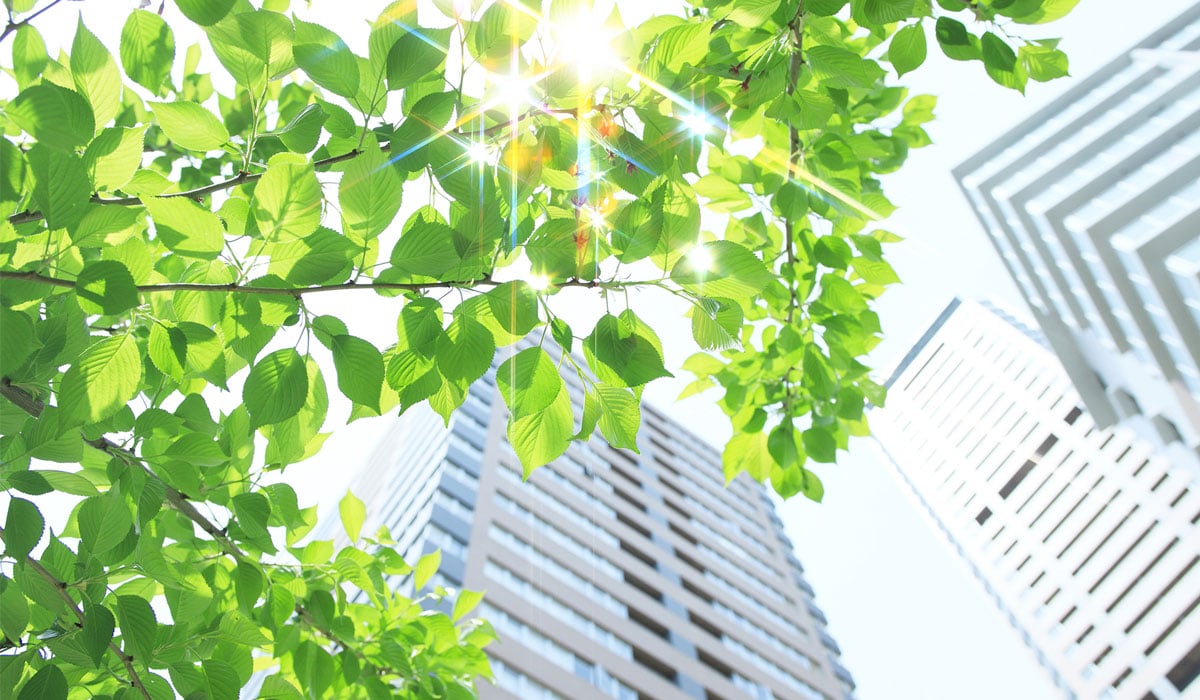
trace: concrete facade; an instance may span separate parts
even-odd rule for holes
[[[1200,477],[1127,427],[1101,428],[1090,414],[1055,356],[1032,330],[981,304],[954,301],[943,312],[891,375],[886,407],[871,412],[872,428],[885,456],[923,512],[966,563],[1067,697],[1080,700],[1196,700],[1200,689]]]
[[[612,698],[620,700],[843,700],[853,697],[853,679],[839,661],[840,652],[765,490],[744,476],[725,487],[719,452],[650,406],[644,406],[638,453],[611,448],[598,434],[522,482],[521,467],[505,437],[506,408],[496,389],[494,368],[471,388],[464,405],[453,414],[448,431],[426,407],[413,408],[399,420],[352,489],[368,503],[369,525],[387,525],[409,562],[434,549],[442,549],[442,565],[431,584],[487,591],[478,613],[491,622],[502,640],[489,648],[497,685],[481,683],[480,698],[534,700]],[[565,377],[577,414],[581,411],[583,392],[575,377]]]
[[[1065,367],[1094,420],[1104,427],[1122,423],[1165,449],[1172,458],[1200,470],[1200,258],[1200,24],[1200,5],[1196,5],[955,169],[955,175],[1026,300],[1044,334]]]

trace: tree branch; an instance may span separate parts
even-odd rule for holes
[[[171,283],[136,285],[137,292],[145,294],[184,291],[205,292],[229,294],[234,293],[265,296],[286,296],[297,298],[307,294],[338,291],[363,290],[420,291],[430,289],[471,289],[482,286],[495,286],[501,284],[487,275],[478,279],[452,282],[402,283],[377,282],[366,284],[350,282],[331,285],[288,288],[250,286],[236,283],[218,284],[192,283]],[[554,287],[607,288],[622,288],[660,284],[660,280],[623,281],[619,280],[586,280],[574,278],[555,283]],[[8,279],[32,282],[63,288],[74,289],[77,283],[73,280],[49,276],[31,271],[20,272],[0,270],[0,280]]]
[[[160,198],[178,198],[199,199],[207,195],[259,180],[265,173],[251,173],[243,171],[230,178],[186,191],[156,195]],[[454,135],[470,140],[490,138],[510,127],[511,122],[503,122],[476,132],[453,132]],[[108,198],[93,194],[89,200],[94,204],[121,206],[136,206],[143,203],[143,198],[135,196]],[[335,164],[356,158],[365,151],[356,148],[346,153],[314,161],[312,166],[318,171]],[[579,114],[577,109],[553,109],[546,108],[529,110],[518,118],[517,124],[541,114],[573,116]],[[45,215],[39,211],[28,210],[8,216],[9,223],[16,225],[43,220]],[[383,152],[388,152],[391,147],[391,142],[380,147]],[[592,109],[602,109],[607,106],[597,104]]]
[[[61,2],[63,0],[52,0],[49,4],[26,18],[16,22],[11,21],[11,16],[8,24],[0,35],[0,43],[12,33],[19,29],[20,27],[25,26],[42,14]]]
[[[788,83],[786,91],[789,96],[794,94],[799,79],[799,75],[804,62],[802,50],[803,46],[803,2],[801,1],[795,16],[787,26],[793,45],[793,52],[790,58]],[[787,313],[787,322],[789,326],[793,321],[795,311],[799,304],[795,276],[795,254],[794,249],[795,239],[794,222],[788,216],[785,220],[785,239],[784,243],[786,258],[792,278],[788,285],[790,297],[790,303]],[[788,166],[791,171],[798,170],[801,164],[800,141],[799,131],[795,125],[789,123],[789,143]]]
[[[179,491],[167,484],[163,483],[165,497],[169,506],[191,520],[216,541],[226,553],[240,560],[245,559],[245,555],[236,544],[225,535],[224,531],[209,520]],[[40,416],[44,408],[44,403],[24,390],[12,384],[8,377],[1,377],[0,382],[0,395],[28,414],[36,418]],[[161,478],[149,469],[139,456],[104,437],[91,439],[84,436],[83,440],[87,445],[111,455],[132,466],[137,466],[144,470],[149,478],[161,482]]]
[[[59,597],[63,599],[67,606],[74,614],[80,626],[86,625],[86,617],[83,611],[67,591],[67,586],[65,582],[59,580],[30,555],[26,555],[23,563],[49,583]],[[110,641],[107,646],[122,662],[130,678],[130,686],[134,688],[147,700],[154,700],[143,684],[140,677],[132,663],[133,657],[122,651],[114,642]],[[0,526],[0,539],[5,537],[5,529]]]

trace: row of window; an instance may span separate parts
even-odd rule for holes
[[[519,537],[501,526],[493,525],[489,529],[489,536],[496,541],[506,545],[518,552],[532,565],[542,572],[554,576],[601,605],[623,617],[627,616],[628,608],[609,593],[596,586],[589,580],[577,574],[541,552]]]
[[[548,521],[537,515],[498,490],[494,497],[497,504],[504,510],[516,516],[532,527],[537,534],[552,540],[596,568],[617,579],[621,577],[621,569],[595,551],[592,546],[571,535],[564,533]],[[584,532],[592,536],[592,541],[601,541],[614,547],[619,547],[620,540],[600,528],[595,528],[598,532]]]
[[[742,643],[723,634],[721,640],[724,645],[791,687],[802,692],[806,689],[811,689],[811,687],[778,665],[762,656]],[[811,660],[801,655],[798,659],[804,668],[812,668]]]
[[[480,606],[480,614],[491,623],[502,641],[514,641],[528,648],[540,657],[576,675],[616,700],[638,700],[638,693],[610,674],[602,667],[583,658],[504,611],[484,601]]]
[[[573,629],[581,632],[622,658],[632,659],[632,646],[614,634],[547,593],[524,578],[505,567],[488,560],[484,566],[484,573],[490,578],[520,595],[524,601],[534,607],[555,617]]]

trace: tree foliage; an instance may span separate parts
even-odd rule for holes
[[[682,369],[696,376],[685,395],[716,387],[735,433],[724,455],[729,479],[744,471],[783,494],[822,498],[812,463],[832,463],[851,436],[868,434],[864,406],[885,401],[861,359],[879,341],[880,321],[870,305],[897,278],[882,249],[897,237],[877,225],[892,210],[878,179],[901,168],[909,149],[927,145],[935,99],[889,84],[887,66],[903,75],[926,59],[929,32],[950,59],[981,61],[988,76],[1011,89],[1066,74],[1067,62],[1052,41],[1018,42],[999,26],[1047,22],[1068,12],[1075,0],[694,0],[687,16],[657,16],[632,27],[576,1],[400,0],[372,19],[367,42],[353,47],[331,30],[287,13],[287,0],[182,0],[129,14],[116,47],[105,46],[80,18],[68,51],[53,57],[32,20],[61,1],[7,0],[11,83],[0,124],[0,484],[9,494],[0,585],[0,694],[18,698],[108,697],[233,699],[259,670],[263,697],[471,697],[491,632],[486,623],[462,620],[479,595],[438,589],[416,600],[397,594],[393,581],[410,574],[421,591],[437,561],[401,562],[386,531],[364,538],[362,503],[350,496],[340,510],[349,545],[311,539],[316,509],[300,507],[292,487],[263,477],[319,451],[333,388],[353,403],[352,418],[397,413],[424,402],[448,418],[497,351],[527,337],[545,340],[506,359],[498,378],[510,412],[508,437],[528,472],[598,430],[611,444],[635,449],[643,387]],[[662,340],[629,299],[640,288],[657,289],[686,302],[697,353],[680,368],[665,367]],[[378,348],[337,315],[313,313],[306,302],[317,293],[384,296],[394,302],[395,342]],[[603,297],[608,312],[583,328],[557,300],[587,289]],[[52,493],[70,499],[71,513],[59,530],[47,525],[41,505]],[[587,388],[583,411],[576,415],[559,373],[577,372]],[[446,595],[459,597],[451,617],[429,607]]]

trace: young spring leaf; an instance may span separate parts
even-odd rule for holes
[[[156,95],[169,79],[175,55],[175,40],[171,28],[158,14],[138,9],[130,14],[122,30],[120,41],[120,57],[126,73],[130,78]]]
[[[308,378],[304,361],[294,349],[280,349],[262,358],[255,364],[246,380],[243,391],[243,400],[255,426],[274,424],[296,415],[304,404],[308,391]]]
[[[63,376],[58,395],[62,412],[59,417],[64,426],[95,423],[112,415],[125,406],[137,394],[142,378],[142,363],[136,340],[129,333],[101,340],[87,349]]]
[[[229,134],[224,124],[202,106],[190,101],[180,101],[167,103],[149,103],[160,126],[171,141],[182,148],[198,151],[207,151],[219,148],[229,140]]]

